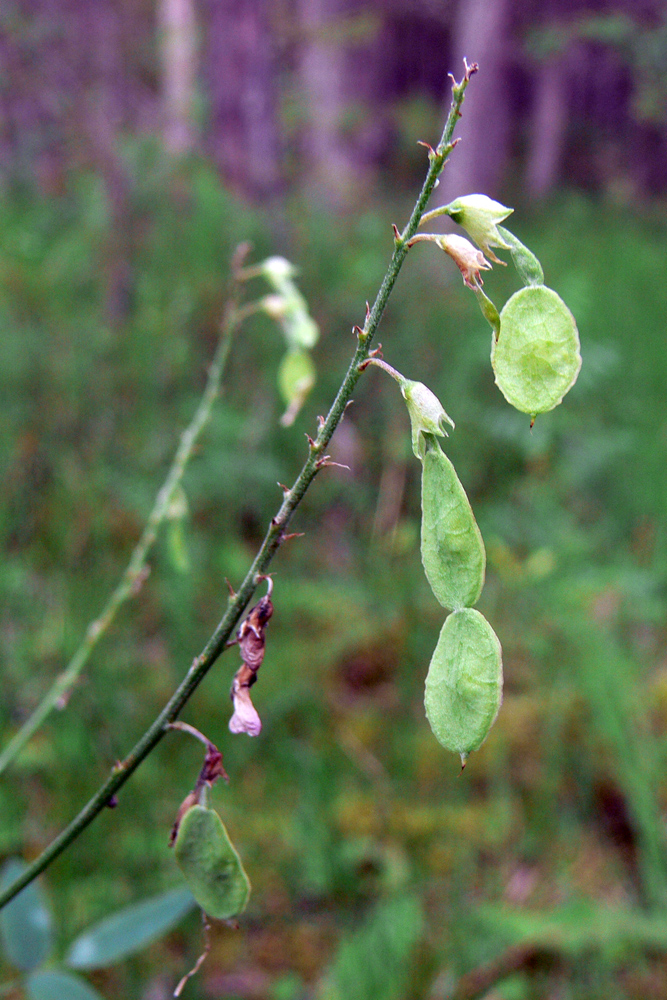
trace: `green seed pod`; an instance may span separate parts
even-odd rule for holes
[[[470,752],[478,749],[486,737],[498,713],[502,698],[502,673],[501,646],[495,633],[484,617],[475,609],[462,609],[451,614],[444,623],[430,665],[426,680],[425,695],[426,714],[436,739],[446,748],[461,755],[463,765]]]
[[[427,578],[437,600],[446,608],[458,609],[473,606],[479,597],[484,583],[486,557],[483,540],[466,494],[449,459],[441,450],[433,435],[425,435],[426,449],[423,457],[421,550],[422,560]]]
[[[237,853],[218,814],[214,810],[194,804],[181,819],[174,845],[175,856],[190,889],[197,902],[208,915],[220,919],[229,919],[240,913],[246,906],[250,892],[250,884]]]
[[[315,382],[315,369],[311,356],[304,350],[290,350],[283,357],[278,370],[278,385],[287,409],[280,422],[285,426],[291,426]]]
[[[517,409],[532,416],[553,409],[576,381],[581,365],[578,331],[573,316],[558,295],[552,290],[542,285],[536,285],[520,289],[507,301],[500,314],[500,335],[492,344],[491,358],[496,382],[507,401]]]

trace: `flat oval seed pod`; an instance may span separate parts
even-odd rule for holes
[[[479,748],[487,735],[498,713],[502,698],[502,663],[500,642],[486,619],[476,609],[464,609],[453,613],[444,622],[430,665],[426,680],[425,697],[426,714],[436,739],[447,749],[460,754],[464,764],[469,753]]]
[[[235,849],[219,816],[214,810],[196,804],[186,812],[181,821],[174,846],[175,856],[194,898],[206,913],[218,919],[229,919],[240,913],[246,906],[250,892],[250,883]]]
[[[575,382],[581,366],[579,338],[575,319],[557,293],[543,285],[536,285],[520,289],[507,301],[500,314],[500,335],[492,345],[491,359],[497,385],[509,403],[519,410],[532,416],[553,409]]]
[[[432,435],[426,435],[426,450],[423,458],[422,493],[421,556],[427,578],[437,600],[446,608],[457,609],[474,605],[479,597],[484,583],[486,558],[483,540],[466,494],[451,462],[442,451]]]

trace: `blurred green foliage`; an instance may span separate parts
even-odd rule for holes
[[[665,219],[662,214],[565,195],[546,207],[512,217],[517,234],[541,258],[547,278],[578,318],[585,366],[563,406],[530,424],[505,403],[492,382],[489,329],[457,272],[437,250],[418,244],[409,255],[381,328],[384,357],[408,377],[427,382],[457,423],[446,447],[468,492],[487,545],[490,568],[480,605],[503,643],[507,693],[496,727],[463,774],[431,736],[423,711],[423,681],[443,616],[423,576],[418,552],[419,464],[411,454],[407,415],[393,383],[371,369],[332,443],[331,456],[351,469],[322,472],[293,523],[306,537],[287,543],[275,561],[275,610],[254,700],[266,725],[259,740],[228,734],[229,688],[238,653],[226,653],[184,713],[220,747],[232,782],[213,796],[250,875],[254,892],[240,931],[216,927],[210,959],[186,990],[193,997],[348,995],[355,961],[375,997],[444,996],[461,974],[498,954],[518,933],[487,904],[537,911],[535,931],[547,936],[561,905],[586,900],[603,924],[605,908],[662,911],[667,899],[664,829],[667,686],[665,643],[667,449]],[[127,150],[135,179],[122,247],[100,181],[80,173],[57,198],[26,189],[5,190],[0,218],[0,435],[5,483],[0,499],[2,652],[0,720],[6,739],[47,689],[117,580],[196,402],[215,343],[231,252],[240,239],[252,239],[254,259],[280,252],[302,267],[299,284],[323,333],[315,351],[319,381],[292,429],[280,428],[276,375],[283,343],[266,316],[248,321],[236,339],[221,402],[184,482],[189,511],[182,540],[190,558],[174,560],[166,535],[156,549],[150,577],[101,645],[65,711],[50,718],[0,786],[0,853],[33,857],[70,818],[152,719],[219,621],[230,582],[239,581],[281,497],[277,482],[291,483],[305,455],[304,437],[330,402],[355,344],[351,330],[380,281],[393,244],[389,222],[405,219],[406,204],[384,197],[352,218],[332,220],[295,201],[270,216],[233,202],[209,167],[196,161],[172,175],[148,147]],[[199,771],[201,754],[192,741],[173,733],[160,744],[109,810],[49,871],[44,884],[59,919],[59,952],[86,926],[120,907],[181,883],[166,842],[176,809]],[[656,979],[667,992],[664,968],[629,916],[598,936],[615,944],[590,954],[564,946],[561,965],[514,975],[500,995],[527,999],[557,988],[568,1000],[646,996]],[[195,917],[177,934],[92,980],[104,996],[139,996],[149,982],[174,984],[202,950]],[[511,268],[494,268],[484,286],[498,306],[518,287]],[[399,950],[405,960],[369,967],[368,953]]]

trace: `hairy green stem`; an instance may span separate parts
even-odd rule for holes
[[[221,334],[202,397],[191,422],[182,435],[171,466],[156,499],[145,526],[119,582],[99,616],[89,624],[83,640],[64,670],[56,679],[38,705],[0,753],[0,774],[7,768],[53,710],[66,704],[69,693],[77,681],[97,644],[110,627],[119,609],[126,600],[137,593],[143,581],[147,559],[192,455],[195,444],[209,419],[212,407],[219,391],[221,379],[229,352],[233,331],[249,311],[249,307],[236,307],[231,298],[221,323]]]
[[[372,308],[368,309],[363,328],[356,328],[358,339],[357,348],[327,416],[321,424],[316,439],[310,440],[308,456],[293,486],[285,492],[283,502],[273,518],[260,548],[237,593],[229,600],[226,612],[200,655],[196,657],[184,678],[166,705],[124,761],[116,766],[107,780],[70,824],[0,896],[0,909],[51,864],[82,832],[105,807],[113,802],[115,794],[168,731],[168,726],[177,716],[224,649],[253,594],[281,543],[293,514],[319,470],[327,464],[325,449],[342,417],[361,373],[360,368],[370,355],[371,343],[408,251],[408,242],[416,231],[438,178],[453,147],[452,138],[468,83],[477,66],[473,63],[466,71],[460,83],[453,82],[451,104],[441,139],[436,148],[429,151],[429,168],[419,196],[402,234],[395,229],[394,251]]]

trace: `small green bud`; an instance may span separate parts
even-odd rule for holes
[[[472,194],[456,199],[447,206],[446,212],[457,224],[461,225],[480,248],[495,263],[504,263],[497,258],[490,247],[510,248],[498,229],[498,224],[504,221],[514,210],[509,208],[483,194]]]
[[[416,457],[422,459],[425,451],[424,434],[427,433],[439,436],[448,436],[447,425],[454,429],[454,422],[445,411],[436,395],[426,386],[420,382],[404,379],[400,383],[401,392],[405,398],[411,422],[413,451]]]
[[[293,264],[283,257],[277,256],[272,256],[261,262],[258,266],[259,271],[264,277],[274,288],[279,293],[284,291],[285,283],[290,282],[298,274],[298,270]]]
[[[422,383],[407,379],[399,372],[380,358],[373,357],[365,363],[380,367],[399,383],[402,394],[406,401],[411,423],[413,453],[422,461],[426,448],[424,434],[448,437],[446,426],[456,427],[454,422],[446,412],[435,394]]]

